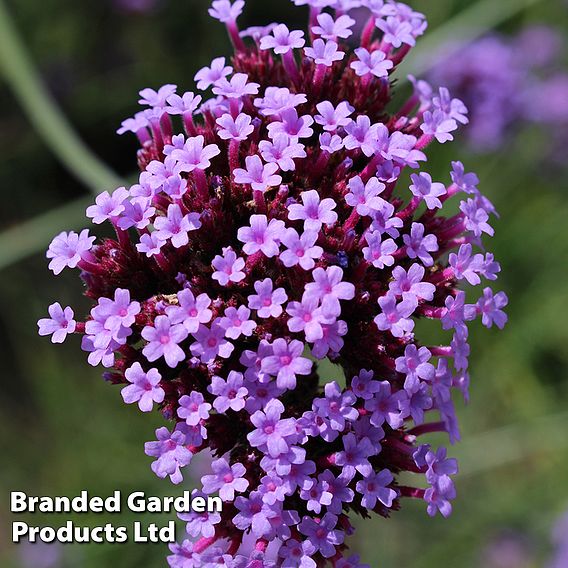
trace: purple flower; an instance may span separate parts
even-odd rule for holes
[[[338,320],[331,324],[326,324],[322,325],[323,333],[323,338],[316,340],[312,348],[312,355],[319,359],[326,357],[330,351],[334,354],[339,353],[343,347],[344,343],[342,337],[346,335],[348,330],[346,322],[342,320]]]
[[[244,531],[250,528],[253,535],[258,539],[262,538],[271,531],[271,526],[269,519],[277,514],[275,510],[263,503],[261,494],[257,491],[252,491],[249,498],[240,496],[235,499],[235,505],[239,513],[233,518],[233,522],[236,527]]]
[[[268,222],[266,215],[252,215],[250,218],[250,227],[241,227],[238,231],[237,236],[240,241],[244,243],[243,250],[249,256],[259,251],[265,256],[270,258],[278,255],[280,242],[285,233],[285,227],[283,221],[272,219]]]
[[[328,483],[324,481],[311,480],[309,484],[304,487],[300,492],[300,497],[307,502],[306,505],[307,510],[319,514],[321,513],[322,506],[326,507],[330,505],[333,498],[332,494],[328,490]]]
[[[235,21],[239,16],[241,14],[245,4],[245,0],[237,0],[233,3],[228,0],[214,0],[212,3],[212,7],[208,10],[210,16],[224,23]]]
[[[260,49],[264,50],[271,49],[277,54],[284,55],[294,49],[302,48],[305,44],[304,36],[304,32],[296,30],[291,32],[285,24],[279,24],[271,31],[271,35],[267,35],[260,39]]]
[[[301,302],[290,302],[286,310],[291,317],[288,320],[287,324],[290,331],[295,333],[304,332],[307,341],[311,343],[323,337],[323,324],[332,324],[335,320],[334,315],[326,312],[323,308],[319,306],[319,301],[316,297],[304,296]]]
[[[246,169],[238,168],[234,170],[235,182],[243,184],[250,184],[253,191],[265,192],[271,187],[279,185],[282,181],[282,176],[275,175],[279,168],[278,163],[271,163],[263,164],[261,158],[256,155],[245,157]]]
[[[405,416],[407,396],[404,390],[393,393],[389,381],[382,381],[378,383],[378,388],[372,398],[366,400],[365,405],[365,409],[371,413],[370,422],[373,426],[381,427],[386,421],[392,429],[396,429],[401,426]]]
[[[212,265],[216,270],[212,273],[212,278],[218,281],[221,286],[227,286],[231,282],[241,282],[245,277],[245,273],[242,271],[245,266],[245,262],[243,258],[238,257],[231,247],[225,247],[222,249],[223,255],[216,255],[213,260]]]
[[[143,234],[140,238],[140,243],[136,244],[136,249],[141,253],[145,253],[147,257],[154,256],[160,254],[161,248],[165,243],[159,236],[157,232],[154,232],[150,234]]]
[[[264,160],[269,163],[274,163],[283,171],[294,171],[296,167],[294,159],[299,158],[305,158],[306,154],[303,144],[295,142],[286,133],[282,133],[275,136],[272,141],[262,140],[259,145],[259,149]]]
[[[201,564],[201,559],[199,554],[193,551],[194,547],[194,543],[188,540],[184,540],[181,545],[176,543],[168,545],[172,554],[167,557],[167,561],[170,568],[197,568],[197,566]]]
[[[307,98],[305,94],[299,93],[292,93],[289,88],[283,87],[276,87],[268,86],[264,92],[264,97],[255,99],[254,104],[260,110],[261,114],[265,116],[280,115],[281,112],[287,109],[291,109],[307,102]]]
[[[251,118],[248,114],[240,113],[235,119],[231,114],[227,113],[218,118],[216,122],[220,126],[219,135],[223,140],[230,140],[243,141],[247,139],[250,134],[254,131],[254,127],[251,123]]]
[[[406,346],[403,357],[398,357],[395,361],[397,371],[406,375],[404,388],[409,391],[413,391],[418,384],[420,379],[427,381],[431,381],[434,379],[435,369],[431,363],[428,363],[431,357],[431,352],[425,347],[417,348],[415,344],[411,344]]]
[[[309,115],[299,116],[295,108],[287,108],[280,112],[280,120],[270,123],[267,128],[270,139],[274,139],[280,134],[284,134],[290,138],[292,143],[297,143],[300,138],[310,138],[313,134],[313,130],[311,126],[315,120]]]
[[[372,211],[372,216],[373,222],[371,228],[382,233],[386,233],[393,238],[397,238],[399,235],[398,229],[403,226],[403,220],[394,215],[394,209],[393,205],[385,201],[381,205],[380,209]]]
[[[204,137],[201,135],[195,137],[191,137],[187,139],[182,149],[174,149],[171,154],[172,158],[177,162],[175,169],[176,173],[185,172],[191,173],[195,170],[205,170],[210,167],[212,158],[216,156],[220,153],[219,147],[215,144],[204,146]]]
[[[389,284],[389,288],[390,292],[396,295],[412,301],[425,300],[432,301],[436,287],[431,283],[422,281],[425,273],[424,267],[418,264],[412,264],[407,272],[402,266],[396,266],[393,270],[392,275],[394,279]]]
[[[452,98],[448,89],[442,86],[439,90],[439,95],[432,98],[433,107],[442,111],[447,117],[456,121],[462,124],[467,124],[469,121],[467,117],[468,110],[462,101],[456,98]]]
[[[436,479],[432,486],[426,490],[424,498],[428,504],[427,511],[430,516],[434,516],[438,510],[444,517],[448,517],[451,514],[452,508],[450,501],[455,498],[456,494],[454,485],[451,479],[445,475]]]
[[[317,17],[318,25],[311,28],[313,33],[320,36],[324,39],[329,40],[334,40],[338,38],[346,39],[352,35],[351,27],[357,22],[355,20],[347,15],[343,15],[334,20],[332,16],[327,13],[320,13]]]
[[[286,302],[288,298],[286,293],[283,288],[273,289],[273,281],[269,278],[254,282],[254,287],[257,294],[250,295],[248,298],[248,307],[257,311],[257,315],[262,318],[277,317],[281,315],[283,311],[282,304]]]
[[[349,191],[345,197],[346,203],[352,207],[356,208],[358,214],[362,216],[371,216],[374,211],[379,211],[385,201],[377,196],[384,191],[385,185],[373,177],[365,185],[359,176],[349,179]]]
[[[470,348],[467,342],[467,329],[460,328],[456,329],[450,345],[454,359],[454,365],[457,370],[465,370],[468,366],[468,359],[470,352]]]
[[[226,57],[219,57],[212,60],[211,67],[205,67],[198,71],[194,78],[197,83],[197,88],[201,90],[205,90],[219,81],[219,80],[224,78],[231,74],[233,70],[231,66],[226,66]]]
[[[313,409],[316,414],[322,417],[332,430],[339,432],[345,431],[346,426],[346,421],[353,422],[360,416],[354,405],[357,397],[351,392],[342,392],[337,382],[333,381],[326,384],[324,388],[325,398],[319,398],[314,400]]]
[[[341,476],[335,477],[331,471],[327,469],[317,477],[320,482],[325,482],[328,492],[331,493],[332,497],[331,503],[327,506],[327,511],[336,514],[340,514],[344,503],[352,503],[354,496],[354,492],[348,486],[350,481]]]
[[[298,265],[305,270],[311,270],[315,265],[315,259],[320,258],[323,253],[323,249],[315,244],[318,238],[318,233],[314,231],[308,230],[304,231],[300,237],[294,229],[288,229],[282,240],[282,244],[286,246],[287,250],[281,253],[279,257],[285,267],[290,267]]]
[[[337,129],[350,123],[352,121],[349,117],[355,110],[347,101],[340,102],[335,108],[330,101],[325,101],[316,105],[319,114],[314,117],[316,123],[320,124],[325,131],[336,132]]]
[[[248,489],[249,483],[244,477],[246,470],[242,464],[237,462],[230,466],[225,458],[221,458],[212,462],[211,467],[213,474],[202,477],[203,491],[207,494],[211,494],[218,491],[222,500],[226,502],[233,502],[236,492],[241,493]]]
[[[410,235],[403,235],[403,240],[406,246],[408,255],[410,259],[418,258],[426,266],[431,266],[433,263],[433,257],[428,253],[438,251],[438,243],[435,235],[431,234],[424,236],[425,228],[423,224],[419,223],[412,223]]]
[[[155,215],[156,209],[150,205],[150,199],[143,197],[138,197],[123,202],[124,209],[118,220],[117,224],[120,229],[126,230],[132,227],[141,230],[145,228],[150,224],[151,220]]]
[[[364,477],[369,477],[373,471],[368,458],[376,452],[367,438],[358,441],[354,433],[349,433],[342,437],[344,450],[335,453],[335,464],[342,468],[342,475],[347,479],[353,479],[358,471]]]
[[[171,240],[172,245],[177,248],[187,245],[189,241],[188,233],[201,227],[200,215],[197,213],[190,213],[183,215],[180,206],[176,204],[170,204],[168,208],[166,217],[157,217],[154,223],[155,228],[157,232],[156,238],[162,241]]]
[[[394,263],[394,258],[392,255],[398,248],[398,247],[393,239],[382,240],[381,234],[379,231],[367,232],[364,238],[369,246],[362,249],[365,260],[371,263],[374,267],[382,269],[386,266],[392,266]]]
[[[355,292],[355,286],[351,283],[343,281],[343,270],[336,266],[332,266],[326,269],[319,267],[313,270],[312,275],[314,282],[306,284],[305,289],[306,297],[314,297],[322,301],[326,306],[325,310],[330,313],[334,313],[337,315],[341,313],[340,300],[350,300],[354,298]]]
[[[121,394],[125,403],[129,404],[137,402],[141,411],[146,412],[150,412],[153,408],[154,401],[159,404],[163,402],[165,396],[165,392],[159,385],[162,378],[157,369],[153,368],[144,373],[140,364],[136,362],[124,372],[125,377],[131,384],[122,389]]]
[[[283,544],[279,550],[279,555],[282,559],[282,568],[316,568],[316,562],[311,558],[316,551],[316,548],[309,540],[300,542],[294,539],[289,539]]]
[[[211,385],[207,389],[216,396],[212,406],[220,413],[225,413],[229,408],[235,411],[242,410],[245,406],[245,398],[248,393],[247,388],[243,386],[243,375],[235,371],[230,371],[226,381],[218,376],[213,376]]]
[[[458,126],[455,120],[448,118],[441,110],[435,110],[434,112],[428,111],[424,112],[423,118],[424,122],[421,126],[421,130],[427,135],[435,137],[438,142],[443,143],[453,140],[453,137],[450,133],[457,130]]]
[[[478,176],[474,173],[465,173],[464,165],[459,161],[452,161],[452,167],[451,178],[454,184],[462,191],[466,193],[476,193],[479,182]]]
[[[320,135],[319,140],[320,148],[323,152],[327,152],[328,154],[332,154],[339,151],[343,148],[343,140],[340,136],[327,132],[325,132]]]
[[[76,326],[76,322],[74,319],[74,310],[70,307],[63,308],[57,301],[49,306],[48,311],[50,317],[40,319],[37,323],[39,329],[38,332],[40,336],[52,335],[51,339],[52,343],[62,343],[66,338],[67,334],[75,332]]]
[[[331,40],[325,41],[322,39],[317,39],[313,42],[313,46],[304,48],[304,52],[307,57],[315,60],[316,65],[322,65],[328,67],[332,66],[334,62],[343,60],[345,52],[339,50],[336,42]]]
[[[229,81],[225,78],[222,78],[217,82],[213,88],[213,93],[230,99],[240,99],[246,96],[258,94],[259,88],[259,84],[252,82],[248,83],[248,76],[243,73],[235,73]]]
[[[144,105],[156,108],[162,108],[166,106],[166,101],[169,96],[175,93],[177,89],[176,85],[170,84],[166,84],[156,91],[150,88],[146,88],[140,91],[139,94],[141,98],[138,102],[140,105]]]
[[[482,324],[490,329],[494,323],[499,329],[503,329],[508,319],[506,314],[501,308],[505,307],[508,303],[508,298],[504,292],[500,292],[494,295],[492,289],[487,287],[483,291],[483,296],[477,301],[477,309],[482,314]]]
[[[125,187],[120,187],[111,194],[107,191],[98,194],[95,200],[96,204],[88,207],[85,214],[96,224],[100,224],[107,220],[114,220],[124,211],[125,207],[124,202],[129,196],[129,192]]]
[[[402,337],[412,332],[414,328],[414,321],[409,319],[416,309],[417,305],[416,300],[406,296],[401,302],[397,304],[396,296],[390,292],[385,295],[379,298],[378,301],[382,311],[374,320],[379,330],[384,331],[389,330],[394,337]]]
[[[215,534],[215,527],[221,520],[221,515],[218,513],[204,511],[206,512],[201,513],[191,512],[187,514],[178,514],[179,519],[186,522],[186,533],[193,537],[199,537],[212,538]],[[191,494],[191,498],[194,499],[198,497],[205,498],[207,497],[205,493],[194,489]]]
[[[364,115],[360,115],[353,121],[345,126],[345,131],[347,135],[344,139],[344,146],[349,150],[361,149],[365,156],[370,157],[374,155],[377,147],[378,132],[378,125],[372,124],[368,116]]]
[[[196,426],[203,420],[207,420],[211,408],[211,404],[205,402],[202,394],[193,390],[189,395],[182,396],[179,400],[179,407],[177,411],[178,416],[184,420],[188,426]]]
[[[426,474],[426,477],[429,483],[433,483],[440,477],[454,475],[458,473],[458,464],[456,458],[447,458],[447,452],[446,448],[441,447],[434,453],[430,451],[427,452],[424,459],[424,464],[428,466],[428,470]]]
[[[356,49],[357,60],[352,62],[350,66],[358,76],[365,76],[371,74],[379,78],[388,76],[389,70],[393,68],[394,64],[391,60],[387,59],[385,53],[380,50],[375,50],[370,52],[366,49],[361,47]]]
[[[148,119],[145,117],[143,112],[138,112],[133,117],[125,119],[121,124],[121,127],[117,131],[117,135],[122,135],[127,132],[131,132],[137,135],[142,143],[149,139],[149,135],[147,129],[149,125]]]
[[[460,246],[458,253],[450,253],[449,258],[449,265],[453,268],[455,277],[460,280],[465,278],[470,284],[475,285],[479,284],[481,281],[479,274],[483,272],[484,268],[484,258],[482,254],[477,254],[472,257],[472,247],[471,243],[467,243]]]
[[[427,173],[422,172],[420,173],[411,175],[412,184],[410,186],[411,191],[419,200],[424,200],[428,209],[442,208],[442,202],[437,198],[446,194],[446,189],[444,185],[440,183],[433,183],[431,176]]]
[[[428,386],[424,383],[415,383],[414,388],[408,391],[409,396],[408,403],[408,411],[417,426],[424,422],[424,411],[432,408],[433,400],[429,395]]]
[[[470,231],[477,237],[481,236],[482,233],[486,233],[492,237],[494,234],[494,230],[488,223],[489,216],[486,210],[474,199],[469,199],[466,201],[461,201],[460,208],[463,214],[466,228]]]
[[[121,328],[129,328],[134,324],[136,315],[140,312],[141,308],[140,303],[136,301],[131,301],[129,290],[118,288],[115,291],[113,300],[103,297],[99,298],[98,304],[91,312],[94,319],[100,322],[104,322],[104,328],[116,334]]]
[[[226,337],[233,339],[237,339],[242,335],[246,337],[250,337],[256,327],[256,322],[249,319],[251,311],[245,306],[240,306],[239,308],[231,307],[227,308],[224,313],[224,317],[220,318],[219,323],[225,330]]]
[[[271,23],[265,26],[251,26],[243,30],[239,34],[241,38],[251,38],[258,44],[263,36],[268,34],[276,27],[277,23]]]
[[[191,344],[190,348],[193,355],[200,358],[202,362],[207,363],[211,362],[218,356],[222,358],[228,358],[231,354],[234,348],[233,344],[225,339],[225,329],[218,323],[214,322],[209,329],[204,325],[200,325],[197,331],[192,334],[196,341]]]
[[[158,477],[163,478],[170,476],[172,483],[179,484],[183,479],[181,468],[187,466],[190,462],[193,456],[192,452],[185,446],[186,442],[186,435],[181,429],[177,428],[171,433],[166,427],[162,427],[156,430],[157,441],[145,443],[145,451],[146,455],[158,458],[151,465],[152,470]]]
[[[60,274],[65,267],[74,268],[84,259],[88,261],[91,257],[90,252],[96,237],[89,235],[88,229],[83,229],[79,235],[72,231],[68,233],[63,231],[53,239],[45,256],[51,260],[49,264],[49,269],[53,271],[56,275]]]
[[[318,522],[311,517],[305,516],[299,525],[299,529],[301,533],[308,537],[309,542],[319,551],[324,558],[329,558],[335,555],[336,549],[335,547],[343,543],[344,539],[344,533],[336,528],[338,519],[337,516],[327,512]]]
[[[189,333],[193,333],[197,331],[200,324],[208,323],[212,317],[212,312],[209,308],[212,300],[204,293],[195,298],[194,294],[188,289],[184,289],[177,294],[178,305],[174,305],[166,307],[166,313],[172,323],[177,324],[182,323]]]
[[[374,394],[380,389],[380,385],[378,381],[374,380],[374,372],[363,369],[358,373],[360,374],[353,377],[351,383],[351,389],[356,396],[364,400],[368,400],[372,398]]]
[[[258,410],[265,408],[268,403],[274,398],[282,394],[282,390],[277,387],[275,382],[265,383],[260,383],[255,380],[251,380],[246,383],[246,387],[249,393],[246,403],[246,409],[251,415]]]
[[[304,347],[301,341],[295,340],[288,342],[282,338],[277,338],[272,344],[273,354],[264,358],[261,365],[262,371],[276,377],[278,387],[285,389],[294,389],[296,386],[296,375],[306,375],[310,374],[312,367],[312,362],[308,359],[301,356]]]
[[[370,510],[375,508],[377,501],[381,502],[384,506],[390,508],[394,499],[397,497],[397,492],[387,486],[393,482],[393,475],[388,469],[384,469],[377,473],[372,475],[362,480],[357,482],[356,487],[357,491],[363,495],[361,502],[363,506]]]
[[[441,320],[443,329],[446,330],[453,328],[457,330],[465,327],[464,321],[470,321],[476,317],[476,306],[465,305],[465,292],[459,291],[455,297],[448,296],[445,301],[445,308]]]
[[[411,23],[406,21],[402,21],[397,17],[392,16],[385,19],[380,19],[376,20],[376,25],[380,30],[384,32],[383,41],[391,45],[395,48],[400,48],[403,43],[413,47],[416,43],[413,33],[413,29]]]
[[[157,316],[154,322],[154,326],[147,326],[143,328],[141,334],[144,339],[149,342],[143,349],[144,356],[151,362],[155,361],[163,356],[168,366],[175,368],[181,361],[185,360],[187,356],[179,344],[188,337],[188,333],[184,326],[180,324],[173,324],[167,315]]]
[[[201,95],[196,95],[192,92],[186,92],[181,95],[173,94],[168,97],[167,101],[169,106],[165,110],[171,115],[183,115],[188,114],[190,117],[200,105],[202,100]]]
[[[247,438],[252,446],[258,448],[272,457],[276,457],[286,453],[289,449],[289,440],[294,438],[296,434],[296,427],[294,419],[280,419],[284,411],[284,407],[278,399],[274,399],[267,404],[263,411],[259,410],[252,414],[250,420],[256,429],[248,434]]]
[[[324,198],[322,201],[317,191],[313,190],[303,191],[300,195],[302,201],[302,205],[294,203],[288,206],[288,218],[291,220],[304,220],[304,229],[307,229],[319,232],[323,224],[330,226],[334,224],[337,220],[337,213],[334,211],[336,204],[334,200],[330,198]]]
[[[291,493],[284,483],[284,480],[273,472],[261,478],[261,490],[263,493],[263,502],[269,505],[273,505],[278,502],[283,502],[287,496],[291,494]]]

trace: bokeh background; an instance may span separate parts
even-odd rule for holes
[[[83,210],[96,190],[113,189],[114,177],[130,178],[135,172],[136,137],[118,137],[114,133],[122,120],[135,112],[138,89],[172,83],[190,91],[195,72],[215,56],[229,52],[224,28],[206,15],[207,0],[10,0],[0,0],[0,375],[0,566],[8,568],[50,568],[157,567],[165,565],[166,545],[124,545],[10,546],[9,491],[19,489],[34,495],[74,495],[84,488],[97,495],[142,490],[153,495],[167,495],[172,488],[152,474],[142,446],[161,422],[159,414],[150,417],[122,404],[119,392],[102,381],[99,370],[88,366],[73,339],[57,349],[48,340],[36,336],[36,323],[53,300],[81,307],[81,290],[74,274],[52,278],[43,255],[51,236],[64,229],[82,227]],[[567,567],[555,558],[568,543],[568,526],[553,529],[568,508],[568,150],[567,121],[554,120],[543,123],[516,117],[506,128],[498,145],[471,145],[466,134],[431,153],[430,171],[435,179],[447,180],[450,160],[459,159],[480,176],[481,187],[502,214],[491,246],[503,268],[500,286],[510,296],[509,325],[503,332],[474,329],[472,340],[472,401],[459,409],[463,441],[452,450],[462,463],[454,514],[449,520],[428,518],[423,502],[409,502],[389,520],[380,519],[362,523],[352,545],[373,568],[429,568],[438,566],[500,568]],[[431,57],[434,46],[444,54],[444,41],[496,32],[513,39],[530,25],[550,26],[561,39],[568,31],[568,5],[561,0],[521,1],[414,0],[411,6],[427,14],[430,24],[422,55]],[[304,26],[306,11],[294,8],[289,1],[248,0],[243,26],[275,21]],[[533,74],[542,71],[527,64],[524,85],[535,87],[528,97],[529,106],[548,104]],[[119,517],[76,516],[77,524],[94,525],[109,522],[128,526],[134,518],[126,513]],[[554,64],[558,73],[567,72],[568,46],[558,46]],[[66,118],[50,115],[38,78]],[[65,518],[27,517],[31,524],[56,524]],[[424,60],[411,60],[407,71],[426,70]],[[80,139],[106,166],[86,157]],[[555,96],[568,107],[568,90]],[[537,51],[544,40],[535,36],[531,44]],[[498,69],[495,61],[487,57],[486,69]],[[410,89],[400,78],[400,92]]]

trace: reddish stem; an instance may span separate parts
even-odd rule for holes
[[[408,433],[417,437],[426,434],[431,433],[446,432],[446,428],[444,422],[438,421],[439,422],[426,423],[418,426],[408,431]]]

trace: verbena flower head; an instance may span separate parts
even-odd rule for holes
[[[311,9],[311,34],[279,24],[241,34],[236,23],[245,2],[215,0],[209,13],[226,25],[236,50],[230,62],[221,56],[196,74],[197,89],[213,92],[205,102],[191,92],[177,94],[174,85],[141,91],[141,102],[154,110],[122,126],[139,137],[140,182],[100,196],[87,213],[95,223],[110,221],[117,235],[95,243],[88,231],[58,234],[49,248],[50,268],[57,274],[66,268],[78,268],[94,307],[84,322],[75,322],[72,309],[53,304],[39,332],[60,343],[68,333],[81,333],[90,364],[107,366],[106,379],[123,387],[122,397],[146,412],[157,406],[171,426],[160,428],[144,450],[153,457],[152,470],[178,484],[193,456],[208,449],[216,457],[198,492],[220,495],[226,506],[217,516],[187,515],[187,538],[171,548],[170,566],[206,566],[364,566],[347,548],[353,514],[388,516],[410,498],[423,499],[428,514],[450,515],[457,464],[444,450],[417,441],[429,432],[447,432],[452,443],[460,438],[451,390],[458,389],[467,398],[468,322],[478,318],[488,327],[505,325],[507,297],[485,285],[470,304],[460,286],[495,280],[500,269],[490,252],[475,252],[483,237],[492,235],[493,206],[478,190],[478,178],[454,161],[445,179],[434,179],[426,166],[429,146],[451,140],[456,129],[467,121],[467,109],[445,89],[435,93],[422,83],[423,101],[413,97],[392,114],[386,109],[394,94],[390,76],[425,29],[424,16],[397,2],[295,0]],[[445,345],[424,344],[415,330],[421,319],[436,320],[445,333]],[[359,38],[353,32],[349,8],[367,6],[370,19]],[[343,370],[345,386],[321,373],[319,363],[327,358]],[[413,473],[417,482],[399,483],[400,472]]]

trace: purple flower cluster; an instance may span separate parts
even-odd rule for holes
[[[506,140],[508,134],[526,123],[545,124],[554,139],[564,137],[568,123],[568,74],[561,70],[563,43],[562,37],[553,29],[543,26],[533,26],[524,29],[516,38],[493,34],[463,46],[445,45],[440,51],[440,55],[428,77],[433,84],[447,87],[464,101],[470,112],[471,123],[466,133],[471,145],[476,151],[492,151]],[[422,108],[427,112],[432,98],[431,87],[422,81],[416,81],[416,95],[421,101]]]
[[[454,161],[446,184],[425,172],[426,150],[433,143],[450,141],[459,124],[467,123],[467,109],[444,88],[430,96],[427,111],[414,96],[393,115],[386,110],[394,89],[389,78],[427,26],[424,16],[401,3],[381,0],[295,0],[310,7],[310,34],[278,24],[239,32],[236,22],[246,3],[214,0],[209,13],[226,25],[236,51],[230,62],[221,56],[196,74],[197,88],[213,96],[178,93],[174,85],[140,91],[143,110],[119,129],[134,132],[140,139],[138,184],[100,195],[86,213],[96,223],[110,221],[117,235],[95,244],[88,232],[59,234],[49,247],[50,268],[57,274],[67,267],[78,268],[94,306],[84,322],[75,322],[72,310],[53,303],[48,319],[39,320],[40,333],[60,343],[69,332],[81,333],[90,364],[107,367],[106,379],[123,386],[123,400],[149,412],[155,403],[172,426],[157,429],[157,440],[145,444],[155,474],[179,484],[193,456],[209,449],[215,456],[210,474],[203,476],[199,494],[218,494],[226,506],[220,514],[186,516],[188,538],[171,548],[171,567],[361,567],[358,556],[349,555],[346,540],[352,533],[351,514],[389,516],[407,498],[424,499],[428,514],[450,515],[457,464],[445,451],[416,440],[431,432],[447,432],[452,442],[460,438],[451,390],[458,389],[467,399],[468,322],[479,318],[486,327],[504,327],[506,296],[485,286],[477,301],[468,303],[460,282],[474,286],[497,277],[500,266],[481,246],[482,235],[492,235],[493,205],[477,190],[478,178]],[[447,333],[447,345],[423,345],[415,334],[417,320],[437,320]],[[344,386],[321,375],[317,362],[327,359],[340,366],[346,379]],[[350,7],[367,7],[368,22],[355,42]],[[416,474],[416,486],[399,484],[399,472]],[[458,200],[446,214],[446,200]]]

